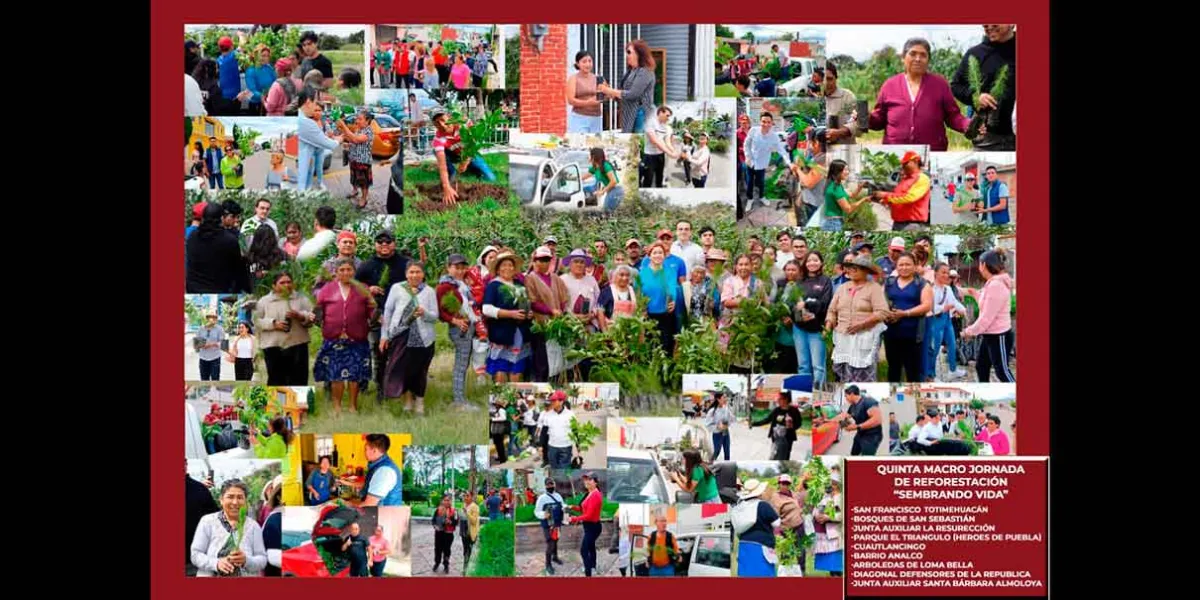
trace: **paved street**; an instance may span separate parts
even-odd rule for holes
[[[545,571],[545,543],[541,526],[534,524],[517,526],[516,547],[516,565],[519,577],[548,577]],[[560,529],[558,554],[564,565],[554,565],[555,571],[554,577],[585,577],[580,551],[583,532],[582,525],[566,525]],[[616,566],[618,554],[607,552],[616,530],[611,521],[602,523],[602,533],[596,545],[597,553],[597,568],[593,576],[621,576]]]
[[[730,427],[730,458],[735,461],[764,460],[770,460],[774,444],[768,438],[769,431],[767,426],[762,426],[750,429],[745,420],[739,420]],[[805,461],[812,455],[812,441],[810,436],[799,435],[793,445],[790,460]],[[725,458],[722,452],[721,459]]]
[[[711,159],[708,178],[705,184],[705,189],[714,188],[733,188],[736,175],[736,168],[733,161],[732,151],[725,154],[710,152]],[[667,158],[664,173],[664,185],[669,188],[691,188],[690,183],[686,182],[684,171],[678,160],[672,160]]]
[[[200,381],[200,375],[199,358],[192,345],[193,334],[189,333],[185,333],[185,343],[184,360],[185,364],[184,377],[184,381]],[[228,362],[223,356],[220,361],[220,367],[221,371],[219,381],[227,381],[232,382],[235,380],[234,365],[235,364]],[[255,380],[260,381],[262,374],[255,372]]]
[[[441,566],[435,574],[433,568],[435,556],[435,532],[429,517],[413,517],[411,521],[412,525],[411,576],[450,576],[454,577],[463,576],[463,547],[461,537],[456,532],[451,550],[449,574],[443,574]],[[477,549],[473,547],[472,555],[477,557]]]
[[[390,181],[391,162],[375,160],[373,166],[373,183],[365,212],[380,214],[386,212],[386,201],[387,187]],[[333,195],[343,197],[351,193],[350,167],[342,163],[343,150],[339,147],[332,152],[330,168],[324,172],[324,182],[327,189]],[[265,186],[266,177],[270,163],[270,151],[260,151],[250,156],[243,162],[245,190],[262,190]],[[296,171],[297,161],[293,158],[285,158],[285,164],[289,170]],[[284,183],[284,189],[291,190],[297,189],[295,183]]]
[[[606,468],[607,461],[605,429],[609,410],[602,411],[578,412],[574,413],[580,421],[589,421],[601,429],[601,433],[595,440],[593,445],[583,456],[583,469],[602,469]],[[492,443],[489,447],[489,459],[491,466],[508,469],[531,469],[540,467],[542,463],[540,451],[534,450],[531,456],[523,460],[509,461],[503,464],[497,464],[495,447]]]

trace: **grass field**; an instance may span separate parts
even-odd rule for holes
[[[417,166],[405,166],[405,183],[422,184],[440,183],[440,176],[437,170],[436,162],[426,161]],[[498,185],[508,185],[508,159],[505,153],[489,153],[482,156],[496,176],[496,181],[491,183]],[[474,174],[460,175],[460,180],[465,183],[486,183]]]
[[[332,62],[335,77],[339,75],[344,68],[349,67],[356,69],[364,75],[364,85],[369,85],[369,80],[365,74],[366,64],[366,60],[363,51],[363,46],[359,44],[343,45],[339,50],[325,50],[321,52]]]

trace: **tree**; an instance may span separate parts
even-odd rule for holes
[[[321,50],[338,50],[343,44],[342,39],[338,36],[330,34],[320,34],[318,38],[318,48]]]
[[[717,24],[715,27],[715,34],[717,38],[723,37],[728,38],[732,38],[736,37],[732,29],[725,25]]]
[[[520,36],[513,36],[504,39],[505,47],[505,87],[512,88],[517,88],[520,84]]]
[[[347,38],[347,42],[351,44],[364,44],[365,40],[365,31],[360,30],[352,34]]]
[[[827,59],[827,63],[835,64],[839,71],[856,69],[860,66],[853,57],[845,54],[839,54]]]
[[[776,40],[789,42],[795,39],[794,33],[790,32],[786,32],[778,37]]]
[[[746,33],[741,36],[741,38],[747,40],[751,43],[755,43],[756,38],[752,32],[747,31]]]
[[[478,446],[474,445],[470,445],[470,459],[469,482],[468,488],[469,494],[472,498],[476,495],[477,485],[476,486],[477,476],[477,454]]]
[[[930,70],[944,77],[945,79],[950,80],[961,63],[962,59],[963,53],[957,44],[935,48],[930,58]]]

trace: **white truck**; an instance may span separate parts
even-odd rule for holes
[[[731,554],[732,542],[729,530],[717,530],[674,534],[680,550],[681,560],[676,565],[676,577],[731,577]],[[633,577],[648,577],[649,572],[645,553],[640,552],[635,556],[631,556],[632,567],[629,571]],[[640,535],[648,538],[649,532]]]
[[[813,74],[819,65],[815,59],[807,57],[789,58],[789,65],[793,65],[791,69],[792,78],[778,86],[780,89],[785,90],[787,96],[808,96],[807,90]]]
[[[551,210],[599,212],[603,210],[603,197],[584,191],[583,176],[587,173],[589,153],[585,150],[569,150],[554,158],[548,153],[510,153],[509,158],[509,174],[511,187],[526,208],[542,208]]]

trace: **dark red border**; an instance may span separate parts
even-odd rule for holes
[[[699,0],[683,15],[670,3],[639,4],[634,12],[640,22],[796,23],[927,24],[1017,22],[1021,39],[1019,62],[1021,140],[1018,161],[1022,169],[1023,201],[1017,239],[1024,267],[1018,292],[1021,301],[1020,374],[1021,424],[1017,444],[1021,455],[1041,455],[1049,452],[1049,347],[1049,312],[1046,300],[1049,292],[1049,12],[1048,3],[1028,0],[1007,2],[993,10],[955,0],[926,0],[918,5],[876,0],[862,0],[851,8],[835,2],[809,4],[790,19],[761,5],[739,12],[727,1]],[[451,3],[418,3],[349,5],[317,0],[289,0],[284,3],[242,3],[222,9],[219,4],[195,5],[151,0],[151,340],[154,348],[177,349],[178,303],[184,284],[180,210],[181,189],[177,175],[179,122],[183,100],[178,67],[182,26],[188,23],[275,23],[288,14],[287,22],[332,23],[415,22],[441,23],[546,21],[545,3],[462,0]],[[490,595],[515,591],[610,599],[626,594],[730,595],[769,591],[768,587],[818,600],[842,598],[842,580],[810,578],[781,580],[713,579],[663,581],[606,579],[602,585],[589,585],[578,579],[518,579],[502,582],[506,590],[496,589],[496,581],[464,579],[362,580],[353,584],[329,580],[188,580],[178,562],[178,544],[182,536],[183,486],[178,485],[178,448],[183,445],[183,431],[178,425],[178,399],[184,375],[176,349],[151,352],[151,475],[156,501],[151,503],[151,587],[153,597],[207,600],[217,594],[249,595],[286,593],[289,599],[327,599],[330,594],[387,593],[404,589],[406,593]],[[598,13],[577,3],[556,3],[552,21],[594,23]]]

